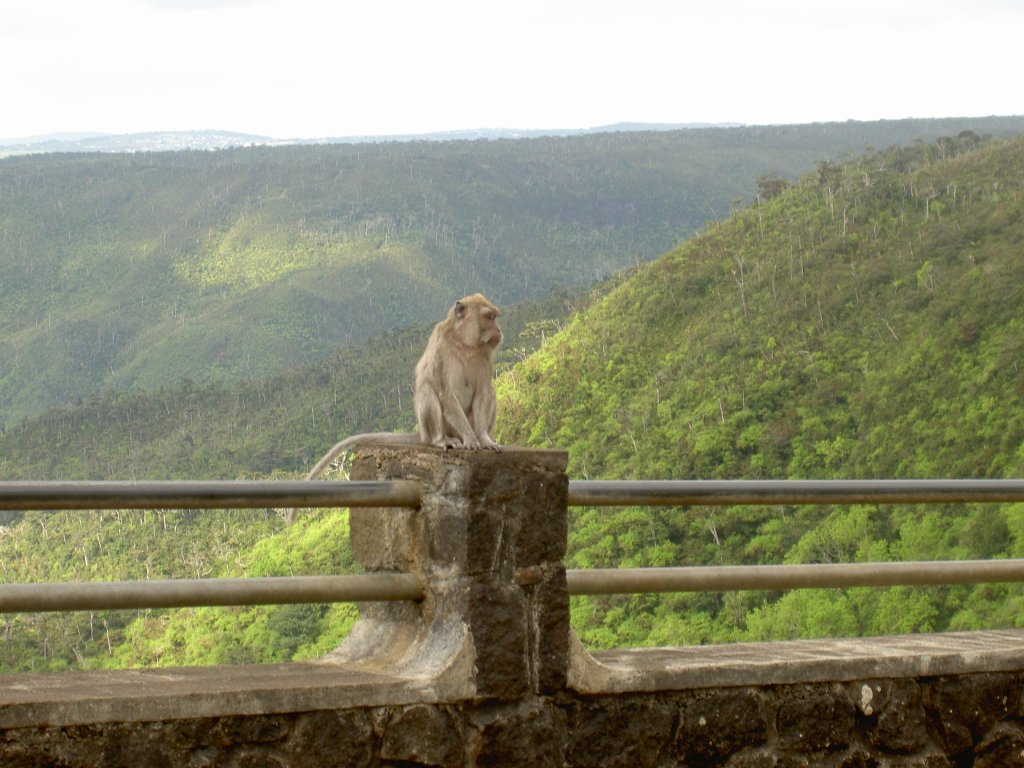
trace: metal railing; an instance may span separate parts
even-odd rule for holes
[[[753,590],[772,591],[796,589],[968,584],[1024,581],[1024,559],[984,561],[931,561],[781,565],[766,565],[567,570],[568,592],[573,595],[597,595],[678,592],[700,592]]]
[[[0,613],[197,607],[202,606],[237,606],[275,604],[417,600],[423,598],[423,589],[416,577],[409,574],[368,574],[336,576],[304,576],[215,579],[175,579],[117,582],[82,582],[11,584],[0,585]]]
[[[0,510],[127,509],[199,509],[281,507],[381,506],[418,507],[421,502],[421,486],[413,481],[355,481],[342,483],[326,481],[176,481],[10,482],[0,484]]]
[[[0,613],[8,612],[154,608],[352,601],[415,600],[423,597],[423,587],[412,574],[372,574],[366,575],[279,577],[232,579],[180,579],[122,582],[0,584]],[[115,509],[168,509],[367,506],[419,507],[422,491],[416,481],[285,481],[169,482],[17,482],[0,484],[0,510]],[[779,481],[570,481],[569,506],[691,506],[849,504],[987,503],[1024,501],[1024,480],[913,480]],[[772,590],[866,586],[929,585],[1024,581],[1024,559],[985,561],[897,562],[876,563],[567,570],[568,592],[573,595],[586,595],[697,591]]]
[[[806,565],[732,566],[567,570],[568,592],[573,595],[600,595],[695,591],[783,590],[806,588],[826,588],[942,585],[1024,581],[1024,559],[985,561],[936,561],[815,564]],[[992,503],[1024,501],[1024,480],[827,480],[697,481],[569,481],[569,506],[689,506],[856,504]]]
[[[709,480],[667,481],[569,481],[569,506],[663,505],[668,506],[702,505],[723,506],[758,504],[767,505],[938,503],[1004,502],[1024,501],[1024,480]]]
[[[252,605],[318,602],[415,600],[422,598],[424,590],[416,577],[409,574],[371,574],[363,575],[269,577],[233,579],[174,579],[139,581],[0,584],[0,613],[24,612]],[[412,481],[364,481],[343,483],[324,481],[166,481],[162,482],[16,482],[0,484],[0,510],[119,509],[223,509],[274,507],[388,506],[414,508],[421,506],[421,485]]]

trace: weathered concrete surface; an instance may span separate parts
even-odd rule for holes
[[[76,672],[56,674],[0,675],[0,729],[46,724],[50,726],[167,720],[238,715],[262,715],[322,709],[327,710],[461,700],[466,686],[448,685],[445,680],[369,673],[317,663],[245,666]]]
[[[679,690],[741,686],[858,680],[873,677],[911,678],[984,672],[1012,672],[1024,669],[1024,630],[993,631],[895,636],[872,638],[736,644],[682,648],[657,648],[608,651],[589,654],[575,641],[569,674],[569,686],[582,693],[603,693]]]

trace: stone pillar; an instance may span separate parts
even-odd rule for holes
[[[411,479],[422,482],[425,497],[419,510],[368,508],[351,510],[351,539],[354,555],[367,572],[410,572],[421,578],[426,596],[420,603],[380,603],[361,606],[362,617],[348,641],[329,658],[362,667],[428,679],[441,692],[461,698],[511,700],[565,688],[569,649],[569,614],[564,562],[567,536],[567,455],[563,452],[507,448],[501,452],[444,450],[421,446],[380,445],[362,448],[352,467],[352,480]]]

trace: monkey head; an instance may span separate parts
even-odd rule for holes
[[[481,294],[477,293],[457,301],[450,311],[449,318],[461,343],[467,347],[474,348],[483,347],[492,351],[500,345],[503,335],[496,319],[502,314],[499,309]]]

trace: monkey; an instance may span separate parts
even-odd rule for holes
[[[450,310],[447,317],[434,327],[424,352],[415,367],[415,391],[414,402],[421,442],[447,448],[498,449],[498,445],[490,436],[496,417],[496,398],[493,380],[493,354],[504,338],[497,321],[501,311],[481,294],[477,293],[457,301]]]
[[[496,397],[493,379],[493,354],[504,338],[497,321],[501,311],[479,292],[455,302],[444,319],[435,325],[414,371],[414,402],[418,431],[414,433],[369,433],[350,436],[337,443],[323,456],[306,476],[307,480],[315,479],[339,456],[361,444],[372,442],[433,445],[446,449],[481,449],[500,450],[500,446],[490,435],[496,420]],[[292,507],[286,514],[287,523],[294,523],[298,510]]]

